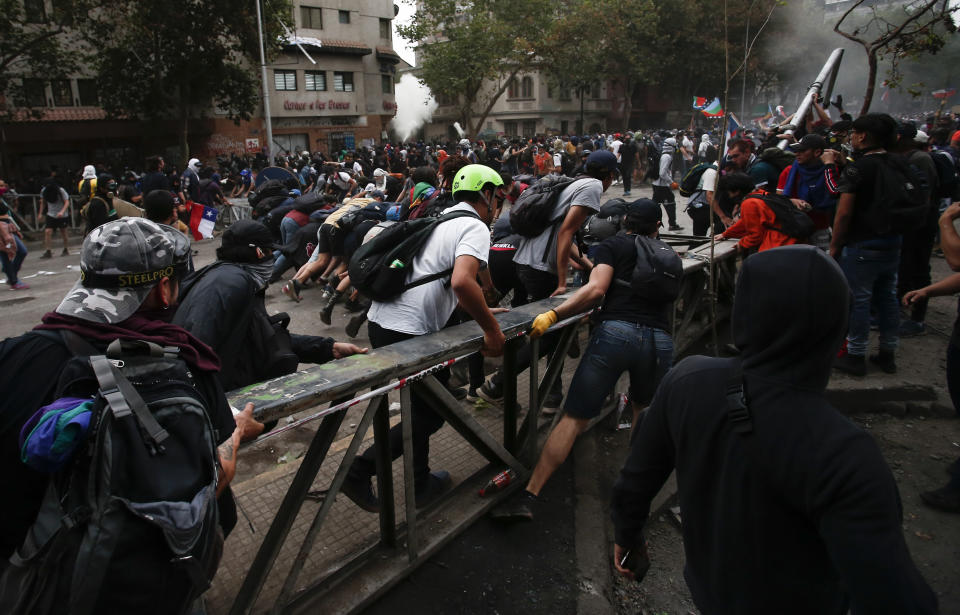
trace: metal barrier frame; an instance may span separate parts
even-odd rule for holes
[[[478,326],[472,322],[380,348],[366,355],[357,355],[231,392],[228,399],[235,408],[252,401],[259,421],[278,418],[331,401],[332,405],[310,417],[322,420],[232,604],[230,614],[250,613],[341,425],[348,408],[369,400],[353,436],[270,612],[275,613],[315,612],[321,602],[326,612],[357,612],[377,598],[519,486],[537,459],[538,415],[545,395],[561,372],[564,355],[586,313],[557,323],[559,342],[541,380],[536,360],[530,363],[529,411],[518,430],[516,358],[534,316],[562,303],[561,296],[522,306],[497,316],[507,340],[504,353],[503,444],[475,420],[439,382],[432,373],[480,350],[483,336]],[[521,478],[500,494],[483,500],[471,499],[471,505],[456,507],[450,504],[482,482],[482,472],[468,478],[436,506],[421,512],[415,507],[412,449],[411,388],[415,389],[448,424],[491,463],[513,468]],[[356,554],[325,578],[312,580],[304,590],[295,592],[304,563],[366,433],[372,424],[376,449],[378,494],[380,503],[380,542]],[[675,305],[673,330],[676,355],[685,352],[711,326],[709,242],[686,253],[681,294]],[[403,438],[403,482],[407,523],[399,527],[396,520],[392,465],[386,445],[389,426],[387,392],[400,389]],[[718,297],[732,298],[736,261],[735,241],[724,241],[715,245]],[[449,523],[445,529],[422,534],[416,521],[440,509]],[[540,356],[538,339],[532,339],[533,356]],[[729,314],[729,308],[716,310],[719,319]],[[369,393],[354,395],[369,387],[377,387]],[[690,238],[674,237],[674,242]]]

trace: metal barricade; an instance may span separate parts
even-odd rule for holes
[[[507,339],[503,360],[503,403],[499,427],[465,409],[437,379],[435,373],[480,350],[483,333],[473,321],[306,370],[228,393],[230,404],[238,409],[253,401],[257,420],[279,419],[329,403],[327,408],[315,411],[277,432],[314,420],[321,421],[284,495],[258,510],[271,524],[251,561],[247,554],[230,556],[230,542],[221,568],[250,560],[249,568],[229,571],[230,579],[243,574],[242,586],[232,599],[231,614],[251,613],[258,601],[273,602],[272,613],[323,612],[347,613],[360,611],[523,483],[535,463],[540,410],[545,396],[560,375],[567,350],[586,314],[566,319],[551,328],[557,340],[541,379],[537,360],[530,360],[525,414],[520,404],[518,353],[534,316],[562,303],[561,296],[522,306],[496,316]],[[491,469],[482,465],[439,504],[424,511],[417,510],[414,494],[411,391],[415,391],[481,458],[498,469],[512,467],[522,479],[495,496],[480,500],[473,495]],[[323,558],[317,541],[364,437],[373,428],[379,512],[379,539],[375,544],[361,545],[339,556]],[[711,325],[711,314],[726,317],[730,305],[713,311],[709,294],[709,243],[702,246],[703,238],[672,237],[671,243],[688,243],[681,293],[675,305],[673,331],[676,354],[684,353]],[[395,503],[393,466],[387,444],[390,421],[387,395],[398,390],[400,398],[400,422],[403,438],[402,483],[405,498],[399,508]],[[732,303],[736,261],[734,240],[716,244],[717,299]],[[349,409],[367,403],[346,446],[332,454],[331,447]],[[305,501],[318,498],[314,485],[327,460],[322,480],[330,479],[317,511],[304,510]],[[540,357],[540,339],[531,339],[532,357]]]

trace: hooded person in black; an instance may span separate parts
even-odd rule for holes
[[[689,357],[668,372],[632,442],[631,451],[614,488],[612,510],[616,534],[615,565],[623,575],[620,563],[627,550],[645,550],[642,534],[652,500],[675,467],[677,476],[686,558],[685,577],[696,605],[704,615],[770,613],[823,614],[936,613],[937,599],[912,562],[903,537],[900,497],[894,479],[873,439],[829,404],[824,396],[833,358],[846,332],[850,291],[837,263],[812,246],[788,246],[765,251],[745,261],[736,289],[732,328],[740,359]],[[738,406],[727,398],[742,385],[749,421],[733,421],[730,413]],[[750,431],[741,434],[736,426],[746,426]]]

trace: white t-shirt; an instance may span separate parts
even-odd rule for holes
[[[556,273],[556,251],[557,237],[560,225],[556,224],[548,227],[536,237],[528,238],[522,238],[514,255],[514,263],[526,265],[538,270]],[[551,220],[556,220],[565,216],[570,207],[575,205],[585,207],[596,213],[600,208],[600,199],[603,193],[602,181],[589,177],[576,180],[563,189],[555,205]],[[545,253],[547,254],[546,262],[542,261]]]
[[[718,176],[718,171],[713,168],[708,168],[701,175],[697,190],[688,198],[688,205],[696,209],[708,203],[707,192],[715,192]]]
[[[714,168],[707,168],[701,176],[701,190],[709,192],[715,192],[718,176],[718,171]]]
[[[692,141],[686,135],[682,139],[682,150],[681,150],[683,158],[688,161],[693,159],[693,149],[694,145]]]
[[[617,157],[618,163],[620,159],[619,151],[622,143],[618,138],[611,143],[610,147],[612,152]]]
[[[354,161],[353,166],[353,170],[356,174],[361,175],[363,174],[363,168],[359,161]]]
[[[456,307],[458,300],[447,277],[411,288],[390,302],[373,301],[368,313],[368,319],[386,329],[413,335],[421,335],[441,330],[449,319]],[[461,217],[438,224],[425,243],[421,252],[412,262],[406,281],[410,283],[429,275],[453,268],[457,256],[468,255],[477,258],[482,264],[486,264],[490,246],[490,230],[479,218]],[[476,212],[472,206],[463,202],[447,209],[443,213],[458,211]]]

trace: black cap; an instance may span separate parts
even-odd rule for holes
[[[625,214],[639,217],[644,222],[657,222],[662,221],[662,211],[660,205],[651,199],[647,198],[640,198],[625,205]]]
[[[242,247],[257,247],[268,250],[279,249],[283,246],[276,244],[270,231],[263,223],[249,219],[243,219],[235,222],[223,232],[221,244],[221,248]]]
[[[827,142],[821,135],[815,134],[807,134],[797,143],[791,145],[790,148],[793,151],[801,151],[814,150],[818,149],[823,150],[827,148]]]

